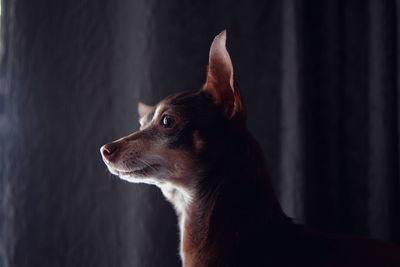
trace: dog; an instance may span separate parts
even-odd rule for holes
[[[183,266],[188,267],[233,266],[400,266],[400,249],[396,246],[373,240],[344,236],[329,235],[315,232],[304,226],[295,224],[282,210],[275,195],[264,161],[262,150],[246,127],[246,110],[236,81],[230,56],[226,48],[226,31],[222,31],[213,41],[210,49],[206,80],[205,84],[200,90],[180,92],[167,97],[154,106],[138,103],[138,110],[140,117],[140,130],[120,139],[101,147],[101,155],[110,172],[129,182],[153,184],[159,187],[167,200],[171,202],[177,213],[180,232],[180,253]]]

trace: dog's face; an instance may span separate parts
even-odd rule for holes
[[[206,148],[205,139],[205,129],[211,129],[218,123],[218,112],[212,108],[212,101],[204,94],[200,92],[183,92],[168,97],[153,107],[139,104],[140,124],[140,130],[130,135],[102,147],[103,158],[110,172],[130,182],[141,182],[160,185],[166,182],[185,183],[190,182],[185,178],[194,176],[202,164]],[[201,111],[200,107],[208,106],[206,113]]]
[[[188,91],[175,94],[164,99],[155,106],[149,106],[139,103],[138,109],[140,117],[140,130],[102,147],[101,154],[110,172],[127,181],[160,185],[173,183],[175,185],[187,186],[195,182],[196,177],[200,177],[202,173],[208,170],[221,153],[226,135],[233,130],[233,125],[244,124],[244,109],[238,88],[234,85],[233,70],[229,55],[225,47],[226,34],[225,30],[215,38],[210,51],[210,59],[207,76],[207,81],[202,89],[197,91]]]

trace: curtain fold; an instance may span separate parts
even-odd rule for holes
[[[369,183],[369,192],[368,207],[370,211],[369,216],[369,227],[372,237],[389,239],[391,230],[390,223],[390,215],[397,212],[391,207],[398,205],[397,203],[390,203],[393,197],[390,189],[398,176],[397,156],[397,148],[396,125],[392,123],[396,120],[396,80],[394,75],[396,66],[394,30],[394,5],[387,2],[379,3],[375,1],[371,1],[369,5],[369,74],[369,130],[369,171],[368,175]]]
[[[283,43],[281,65],[282,63],[281,86],[281,118],[280,167],[280,176],[279,193],[281,204],[286,213],[298,221],[304,220],[303,207],[303,171],[302,167],[303,165],[301,124],[300,119],[301,115],[300,102],[298,49],[297,23],[296,25],[297,11],[295,1],[291,0],[283,0],[282,17],[282,45]]]

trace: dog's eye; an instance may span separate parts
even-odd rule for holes
[[[167,115],[164,115],[162,118],[161,122],[162,126],[166,128],[170,128],[174,125],[174,121],[171,116]]]

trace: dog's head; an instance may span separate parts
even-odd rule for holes
[[[183,92],[172,95],[164,99],[154,106],[148,106],[139,102],[138,108],[140,119],[140,130],[120,139],[101,147],[101,154],[110,172],[128,181],[162,185],[166,183],[171,183],[184,186],[194,182],[193,179],[213,167],[213,163],[222,155],[226,139],[233,133],[242,131],[245,126],[245,111],[238,87],[235,82],[232,63],[226,48],[226,32],[224,31],[216,36],[211,46],[206,84],[200,90]]]

